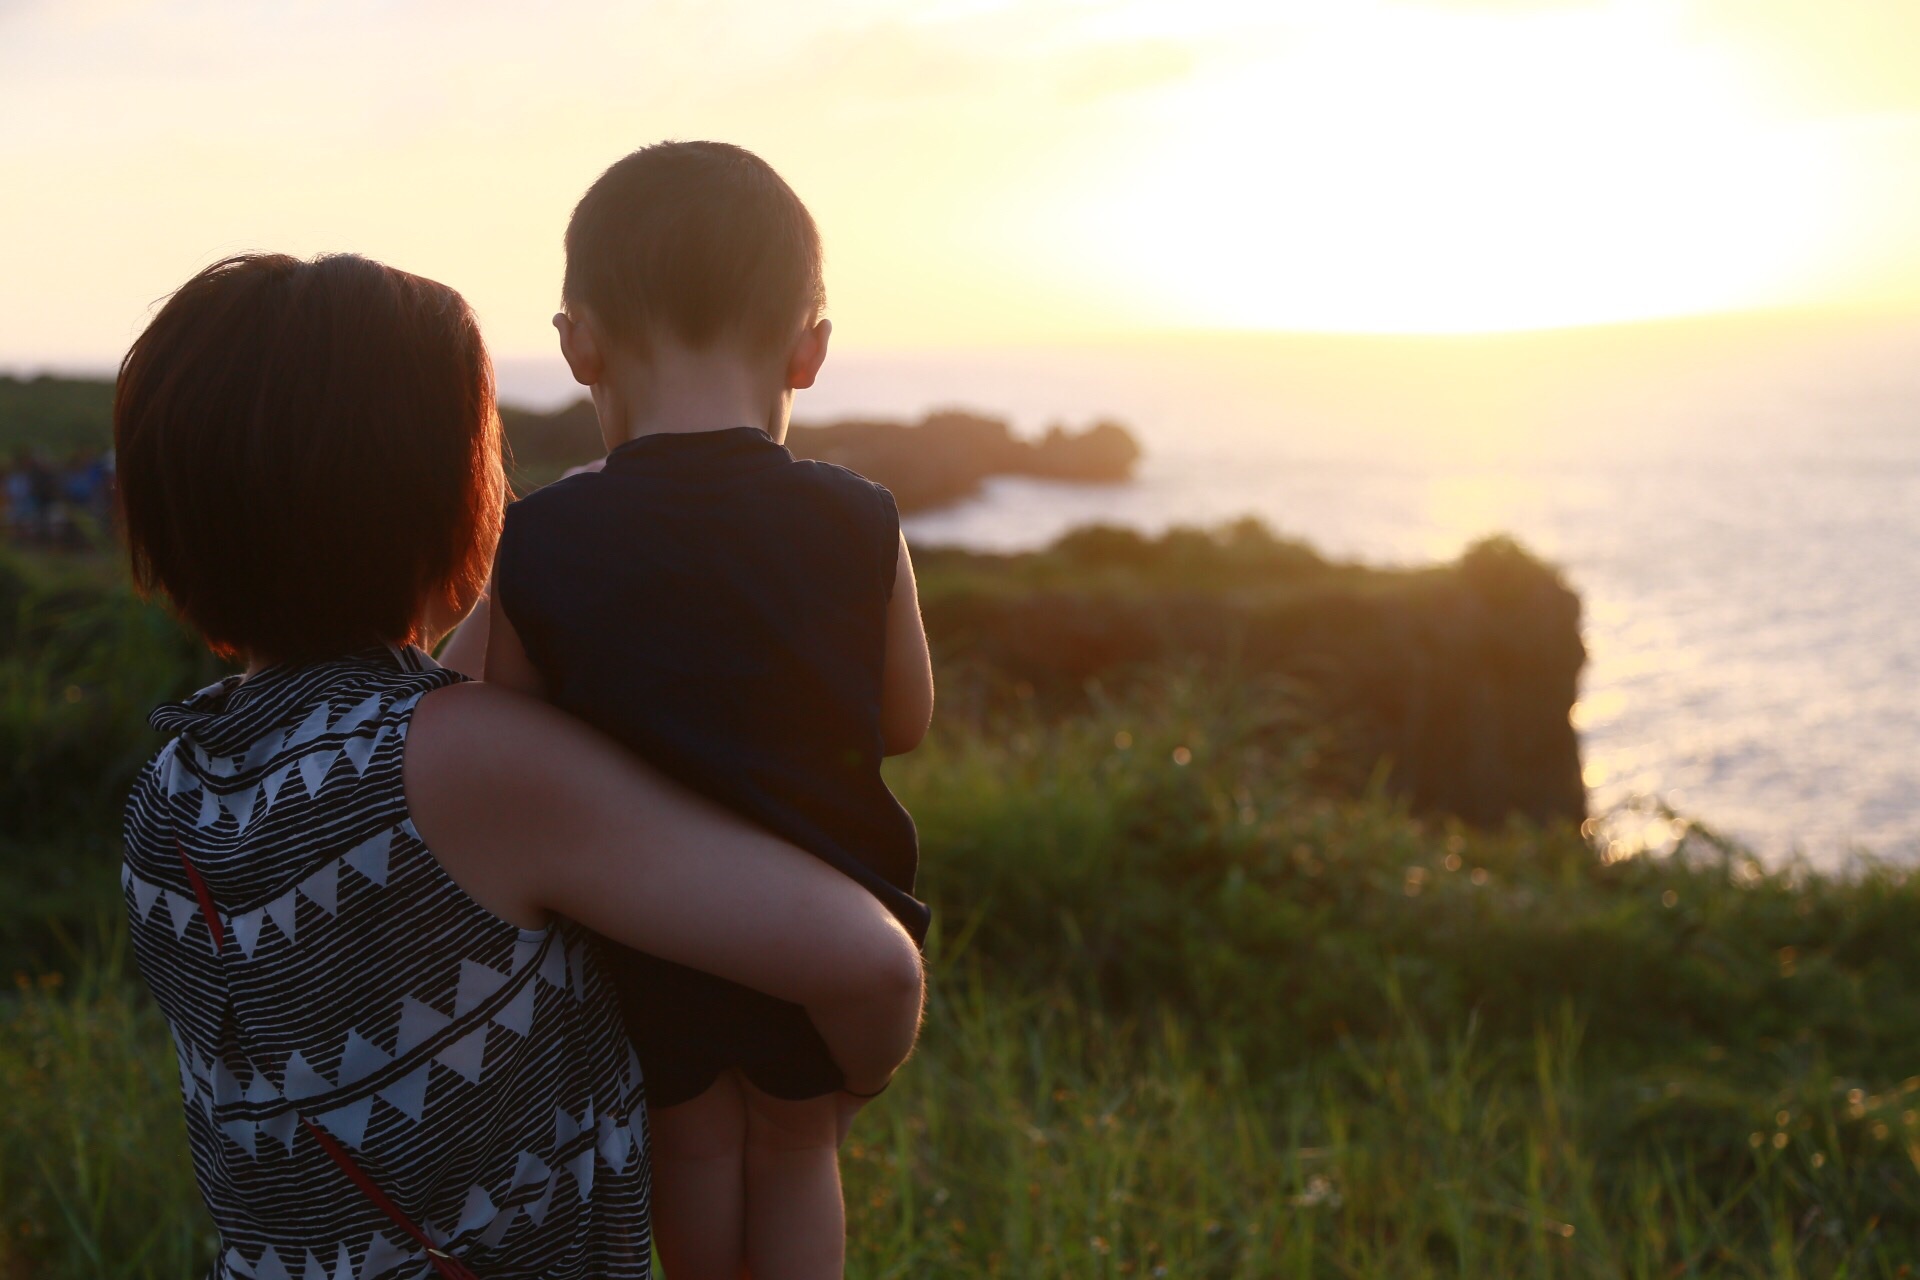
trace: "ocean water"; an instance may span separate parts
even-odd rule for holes
[[[1799,854],[1827,866],[1861,853],[1920,860],[1920,325],[1754,320],[1481,339],[1282,338],[1195,340],[1096,347],[844,354],[798,408],[802,420],[854,413],[910,417],[936,405],[960,405],[1007,416],[1024,429],[1111,416],[1134,428],[1148,452],[1135,482],[1111,487],[997,479],[976,500],[909,520],[910,540],[1007,550],[1039,546],[1074,526],[1097,521],[1153,530],[1253,516],[1334,556],[1405,565],[1451,559],[1478,538],[1504,532],[1563,568],[1583,598],[1589,661],[1575,715],[1596,812],[1655,797],[1777,859]],[[503,394],[549,404],[567,393],[550,364],[502,362]],[[1613,826],[1624,850],[1671,840],[1672,828],[1622,815]]]

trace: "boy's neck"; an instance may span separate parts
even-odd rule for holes
[[[657,352],[653,359],[628,363],[592,391],[605,442],[609,450],[629,441],[652,435],[699,433],[741,427],[757,427],[779,443],[785,437],[790,394],[756,372],[738,355],[722,348],[699,351],[671,348]]]

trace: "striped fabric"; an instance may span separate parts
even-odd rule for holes
[[[417,1227],[486,1280],[644,1277],[649,1273],[648,1164],[640,1075],[580,928],[561,921],[542,931],[521,930],[473,902],[439,866],[408,819],[401,762],[411,713],[423,694],[459,679],[416,650],[380,649],[329,662],[233,677],[152,714],[154,727],[174,737],[140,775],[128,802],[123,880],[137,962],[174,1034],[196,1178],[222,1238],[216,1280],[374,1280],[431,1275],[429,1256],[355,1187],[303,1122],[322,1128]],[[198,869],[223,926],[218,949],[184,859]]]

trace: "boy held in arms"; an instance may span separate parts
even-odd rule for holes
[[[934,691],[911,567],[891,495],[850,471],[793,458],[783,446],[794,391],[812,385],[828,351],[820,238],[811,216],[786,183],[758,157],[731,145],[694,141],[647,146],[611,166],[580,199],[567,230],[564,311],[554,319],[572,375],[590,390],[609,455],[602,468],[553,484],[509,508],[495,571],[485,678],[541,695],[626,744],[663,772],[810,851],[875,893],[918,944],[925,936],[928,910],[911,896],[918,851],[913,824],[880,777],[882,755],[912,750],[929,724]],[[803,1009],[610,943],[603,948],[644,1073],[653,1139],[655,1239],[673,1280],[839,1276],[846,1243],[836,1150],[860,1104]]]

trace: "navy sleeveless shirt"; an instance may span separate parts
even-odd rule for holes
[[[555,704],[621,741],[661,771],[819,857],[870,890],[920,943],[928,925],[928,910],[911,894],[917,862],[915,826],[882,780],[881,697],[887,615],[898,558],[899,516],[888,491],[839,466],[797,459],[757,428],[640,437],[612,451],[603,469],[552,484],[509,507],[494,580],[499,599]]]

